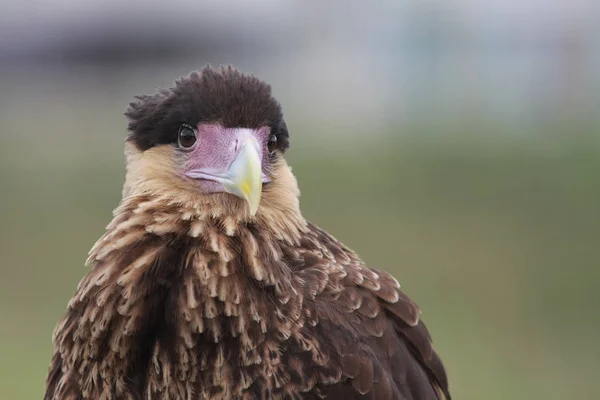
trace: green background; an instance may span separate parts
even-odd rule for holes
[[[553,121],[528,132],[507,132],[485,120],[450,127],[451,133],[433,135],[426,126],[402,127],[389,126],[374,136],[302,122],[302,114],[292,114],[289,123],[293,143],[288,158],[302,190],[301,203],[305,216],[356,250],[369,265],[391,271],[420,307],[449,373],[455,399],[600,399],[596,378],[600,369],[600,302],[597,288],[600,281],[600,150],[597,124]],[[117,205],[124,176],[123,143],[124,120],[120,115],[124,102],[100,109],[79,103],[79,112],[48,102],[49,111],[37,103],[37,109],[44,119],[3,111],[3,128],[14,134],[0,136],[1,227],[3,236],[0,242],[0,399],[41,399],[45,376],[52,350],[51,332],[85,271],[86,254],[111,218],[111,210]],[[44,129],[49,126],[61,133],[52,135]]]

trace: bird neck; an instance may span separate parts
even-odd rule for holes
[[[235,349],[243,365],[254,365],[271,343],[265,336],[274,335],[281,340],[291,335],[294,328],[306,322],[315,324],[316,312],[303,313],[305,281],[293,271],[304,266],[302,247],[307,239],[299,234],[301,229],[310,229],[303,220],[283,221],[283,215],[292,216],[297,214],[264,215],[255,220],[227,219],[220,215],[212,215],[204,209],[173,202],[164,197],[140,193],[132,193],[123,199],[105,233],[92,248],[88,262],[92,267],[79,285],[76,293],[69,303],[69,312],[56,330],[55,341],[64,348],[76,370],[84,370],[98,361],[97,371],[104,377],[115,380],[116,386],[124,391],[119,398],[134,397],[127,395],[129,382],[148,380],[166,386],[160,390],[167,391],[169,381],[158,371],[148,365],[172,365],[183,381],[191,382],[199,376],[196,367],[215,361],[214,354],[218,352],[217,365],[225,364],[222,342]]]
[[[157,191],[149,184],[132,186],[117,208],[105,234],[98,240],[90,252],[88,262],[93,268],[85,279],[91,285],[107,285],[125,294],[125,298],[140,287],[147,291],[165,289],[159,285],[148,286],[147,280],[149,276],[156,281],[164,281],[167,287],[173,280],[173,275],[183,275],[194,289],[192,302],[209,303],[218,298],[224,306],[237,308],[246,291],[256,289],[271,296],[281,304],[285,304],[295,295],[292,269],[295,260],[300,258],[298,251],[303,235],[310,227],[299,211],[297,182],[285,162],[276,164],[273,182],[266,186],[257,215],[252,218],[240,211],[239,199],[227,194],[207,196],[184,194],[177,189]]]
[[[127,173],[122,193],[124,198],[115,213],[115,220],[120,221],[129,210],[138,215],[142,213],[150,220],[160,215],[174,221],[180,220],[181,224],[173,227],[180,229],[188,221],[195,221],[197,225],[213,223],[224,227],[226,235],[234,237],[237,230],[250,226],[257,226],[279,240],[289,243],[297,243],[303,232],[307,231],[307,222],[301,214],[299,203],[299,191],[296,179],[284,158],[280,156],[271,161],[269,168],[271,181],[263,186],[261,201],[256,215],[252,216],[244,200],[226,193],[203,194],[190,185],[190,181],[182,176],[172,162],[173,157],[166,155],[159,156],[145,152],[141,152],[128,143],[125,151],[127,162]],[[154,152],[168,151],[167,147]],[[116,224],[111,223],[110,228]]]
[[[262,208],[260,213],[254,218],[247,218],[244,214],[227,216],[223,213],[225,206],[209,208],[214,198],[207,204],[200,201],[192,205],[173,200],[172,192],[157,196],[142,192],[129,194],[114,212],[114,217],[107,227],[106,233],[99,239],[90,251],[87,262],[96,268],[106,264],[112,268],[128,270],[128,265],[112,265],[123,260],[122,254],[139,252],[137,262],[150,269],[165,248],[179,246],[188,259],[176,261],[185,268],[188,264],[202,265],[220,268],[216,275],[225,277],[232,273],[249,275],[245,277],[268,285],[285,284],[289,268],[286,262],[281,261],[285,254],[299,246],[302,233],[308,231],[308,225],[296,207],[285,206],[285,196],[278,197],[278,204]],[[268,196],[264,200],[273,201],[277,196]],[[208,283],[201,279],[200,283]]]

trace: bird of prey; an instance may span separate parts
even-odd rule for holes
[[[450,399],[446,373],[415,303],[399,290],[399,283],[386,272],[368,267],[353,251],[303,217],[299,205],[299,189],[284,156],[289,146],[289,133],[280,108],[267,83],[229,66],[216,68],[208,67],[177,80],[172,88],[135,98],[125,113],[129,121],[126,142],[126,175],[121,201],[103,235],[89,252],[89,272],[81,281],[53,335],[54,350],[46,383],[45,400],[114,399],[338,399],[417,400]]]

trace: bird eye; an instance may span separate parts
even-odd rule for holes
[[[197,140],[196,130],[188,125],[184,124],[180,126],[178,134],[178,143],[180,148],[185,149],[189,149],[194,146]]]
[[[273,154],[277,146],[277,136],[273,134],[269,137],[268,146],[267,145],[269,153],[269,154]]]

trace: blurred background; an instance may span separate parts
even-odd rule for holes
[[[600,355],[600,73],[600,2],[593,0],[320,1],[143,1],[3,0],[0,18],[0,399],[40,399],[52,350],[51,333],[82,276],[87,252],[102,232],[119,200],[124,174],[123,141],[126,123],[122,113],[134,94],[149,93],[206,64],[233,64],[270,82],[285,111],[292,142],[288,157],[302,189],[302,209],[306,216],[356,250],[370,265],[391,271],[420,306],[449,372],[455,399],[600,399]]]

